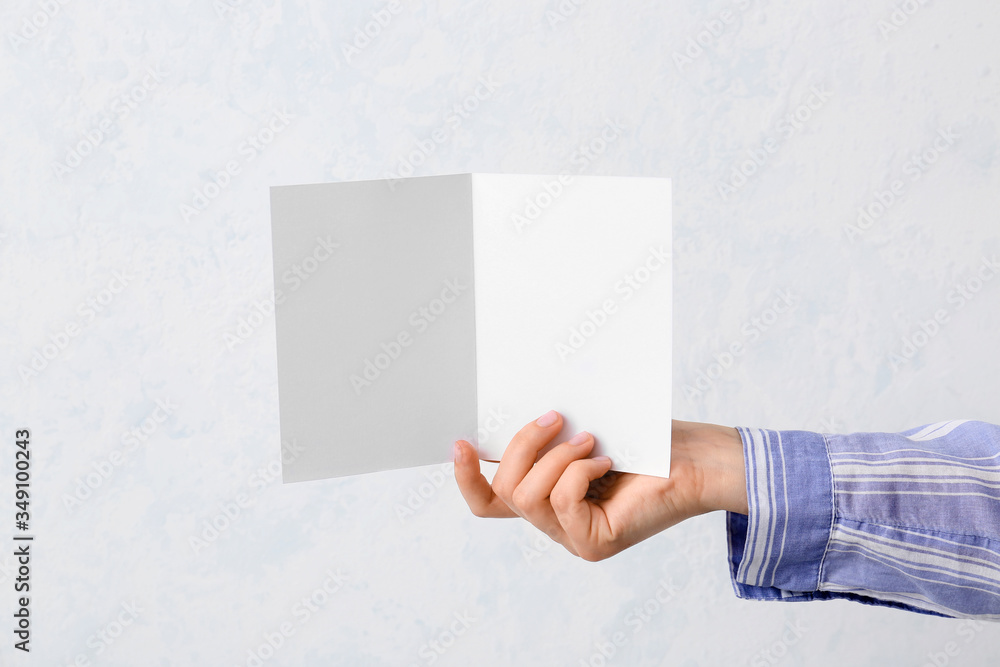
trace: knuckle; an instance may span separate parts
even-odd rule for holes
[[[513,490],[506,484],[501,482],[493,484],[493,490],[496,496],[502,499],[506,504],[510,505],[512,502]]]
[[[527,490],[522,487],[516,487],[511,495],[511,499],[515,507],[522,508],[530,508],[532,505],[532,501]]]
[[[554,510],[559,513],[565,512],[567,510],[571,507],[571,502],[565,493],[554,488],[550,495],[550,502]]]
[[[536,434],[533,425],[530,424],[521,428],[512,438],[507,450],[524,448],[530,445],[535,439]]]
[[[578,553],[579,557],[588,562],[597,562],[602,560],[606,557],[600,550],[590,546],[586,546],[578,549]]]

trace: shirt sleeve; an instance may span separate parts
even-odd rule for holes
[[[745,454],[748,514],[727,513],[730,574],[737,597],[761,600],[845,599],[939,616],[1000,621],[1000,426],[977,421],[948,421],[896,433],[859,433],[832,436],[809,432],[739,428]]]

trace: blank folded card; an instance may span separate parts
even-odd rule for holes
[[[552,446],[585,429],[597,440],[592,455],[610,455],[615,470],[662,476],[669,474],[671,423],[671,185],[667,178],[475,174],[271,187],[271,204],[281,439],[286,443],[282,480],[292,482],[447,462],[456,438],[473,442],[483,460],[498,461],[517,430],[552,408],[564,415],[564,428]]]

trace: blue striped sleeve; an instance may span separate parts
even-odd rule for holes
[[[764,600],[846,599],[939,616],[1000,621],[1000,426],[977,421],[940,422],[900,433],[857,433],[846,435],[825,435],[809,432],[739,428],[745,454],[748,515],[727,513],[730,573],[737,597]]]

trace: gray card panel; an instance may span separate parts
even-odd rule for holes
[[[303,481],[448,461],[454,439],[475,432],[477,418],[471,176],[467,174],[404,179],[392,184],[383,180],[271,187],[271,202],[281,439],[292,444],[283,462],[283,481]]]

